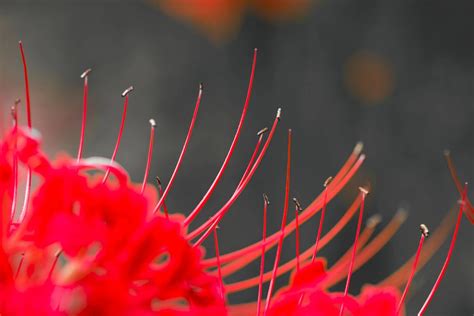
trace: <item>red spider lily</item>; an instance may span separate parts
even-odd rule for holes
[[[124,110],[112,159],[82,158],[86,119],[89,69],[81,76],[84,80],[83,120],[77,157],[52,161],[42,152],[39,135],[32,128],[27,70],[23,49],[20,43],[25,74],[28,127],[18,127],[16,106],[12,108],[13,127],[0,143],[0,196],[2,203],[0,229],[0,315],[156,315],[261,315],[404,315],[404,301],[415,273],[425,264],[448,236],[454,222],[451,212],[424,246],[424,241],[429,232],[423,224],[420,243],[415,256],[388,278],[376,285],[365,285],[359,295],[350,294],[350,277],[389,241],[406,218],[405,212],[399,212],[376,237],[370,239],[381,219],[372,216],[363,228],[364,204],[368,191],[361,187],[360,193],[338,222],[326,234],[322,234],[323,218],[329,204],[359,169],[364,160],[361,143],[357,145],[337,174],[325,183],[324,191],[304,210],[296,199],[295,219],[289,222],[288,215],[291,169],[291,130],[288,135],[285,199],[281,230],[267,236],[266,225],[268,198],[264,194],[264,223],[262,240],[230,253],[220,254],[216,228],[253,177],[269,146],[281,117],[281,110],[277,111],[272,127],[259,132],[255,149],[232,196],[211,218],[193,231],[187,230],[213,193],[227,167],[238,141],[249,105],[255,71],[257,50],[255,51],[247,95],[233,141],[218,173],[203,198],[187,217],[175,213],[169,214],[165,200],[183,161],[196,120],[203,93],[201,84],[186,140],[168,184],[163,191],[160,182],[157,190],[147,184],[154,138],[155,122],[151,120],[149,151],[143,184],[132,184],[126,172],[115,160],[125,122],[131,87],[124,91]],[[326,261],[317,255],[347,224],[358,211],[358,224],[353,245],[339,260],[327,268]],[[419,315],[424,313],[446,271],[453,251],[462,214],[472,215],[465,185],[450,248],[443,269]],[[315,244],[304,251],[299,251],[299,227],[322,210]],[[261,257],[261,270],[258,276],[233,283],[226,282],[227,278]],[[239,305],[228,304],[227,295],[257,286],[259,290],[257,301]],[[285,238],[296,231],[296,258],[280,264],[280,256]],[[25,204],[17,211],[18,167],[27,168]],[[201,243],[212,233],[214,237],[216,257],[203,259],[204,253]],[[288,286],[273,293],[276,278],[288,272],[293,272]],[[271,271],[264,272],[265,253],[277,246],[277,254]],[[342,293],[331,291],[332,286],[345,280],[347,285]],[[37,177],[40,182],[30,198],[31,176]],[[262,289],[267,281],[270,285],[264,301]],[[450,161],[450,168],[457,184],[454,168]],[[406,284],[403,295],[398,291]]]

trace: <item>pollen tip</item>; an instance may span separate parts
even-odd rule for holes
[[[89,68],[85,70],[80,76],[81,79],[83,79],[89,75],[92,70],[93,69]]]
[[[14,104],[16,106],[20,104],[21,103],[21,99],[20,98],[16,98],[18,99],[15,99]]]
[[[358,155],[357,156],[362,152],[364,146],[362,141],[358,141],[353,150],[354,155]]]
[[[260,136],[268,131],[268,127],[266,127],[257,132],[257,136]]]
[[[267,194],[263,193],[263,197],[264,201],[267,205],[270,205],[270,202],[268,197]]]
[[[424,236],[425,238],[429,237],[430,232],[429,231],[428,227],[424,224],[421,224],[420,227],[421,232]]]
[[[401,222],[405,221],[408,216],[408,211],[404,208],[399,208],[397,211],[395,217],[396,215],[397,219]]]
[[[135,87],[131,86],[129,87],[123,91],[121,95],[122,97],[126,97],[126,96],[135,89],[133,88]]]
[[[199,84],[199,91],[202,92],[204,88],[204,84],[205,83],[201,82]]]
[[[325,187],[326,187],[332,182],[333,178],[332,176],[329,176],[325,181],[323,185]]]
[[[366,155],[365,154],[361,154],[363,155],[360,155],[359,159],[364,160],[366,159]]]
[[[369,190],[367,188],[363,187],[359,187],[359,189],[358,187],[359,191],[365,195],[368,195],[369,194]]]
[[[298,211],[302,211],[303,209],[300,203],[297,199],[298,198],[293,197],[295,198],[292,199],[295,205],[298,210]]]
[[[382,216],[380,214],[376,214],[372,216],[367,220],[367,226],[372,228],[377,226],[382,220]]]
[[[258,48],[254,48],[254,52],[258,52]]]
[[[150,119],[149,122],[151,126],[152,127],[156,127],[156,121],[154,119]]]
[[[450,154],[450,150],[446,149],[443,151],[444,156],[449,157],[451,153]]]
[[[281,108],[278,108],[277,111],[276,117],[279,121],[281,118]]]
[[[157,180],[158,185],[162,186],[161,185],[161,181],[159,177],[157,175],[155,178],[156,182]]]

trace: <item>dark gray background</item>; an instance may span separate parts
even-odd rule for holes
[[[111,156],[122,110],[121,91],[132,83],[136,89],[131,100],[124,136],[118,158],[136,181],[141,181],[148,143],[148,118],[153,117],[158,122],[154,161],[151,174],[168,180],[181,147],[192,113],[198,82],[203,81],[206,87],[202,107],[186,159],[167,202],[172,210],[186,213],[199,201],[214,177],[232,139],[246,91],[253,47],[260,49],[253,97],[241,142],[220,187],[198,221],[206,220],[229,197],[242,171],[255,142],[255,132],[272,121],[277,107],[283,106],[283,120],[262,166],[246,191],[221,224],[221,252],[225,253],[256,240],[261,232],[261,193],[266,192],[272,201],[269,229],[274,232],[279,225],[283,195],[286,139],[286,129],[291,127],[294,132],[292,193],[306,206],[321,191],[324,180],[337,171],[357,141],[363,140],[368,158],[353,188],[370,178],[373,189],[369,197],[366,216],[380,212],[387,222],[401,204],[411,212],[406,223],[388,246],[354,276],[351,290],[356,293],[363,283],[379,281],[413,255],[418,243],[418,224],[423,222],[433,229],[458,198],[443,159],[443,149],[451,149],[463,180],[470,180],[474,175],[473,116],[474,60],[474,2],[458,0],[376,1],[330,0],[313,7],[305,19],[285,24],[270,24],[250,15],[244,19],[242,29],[231,39],[216,45],[190,26],[170,18],[146,2],[116,1],[1,1],[0,6],[0,101],[5,111],[14,98],[23,95],[22,71],[17,46],[19,38],[24,41],[30,70],[34,125],[43,132],[46,149],[52,154],[63,150],[75,155],[80,127],[82,83],[78,75],[87,67],[94,68],[90,81],[90,103],[84,156]],[[450,268],[429,310],[428,315],[470,315],[474,312],[473,227],[464,218]],[[382,57],[393,69],[394,91],[381,102],[368,106],[349,93],[344,82],[344,67],[349,57],[360,51],[368,51]],[[416,278],[417,291],[408,304],[408,315],[414,315],[422,304],[438,273],[447,250],[446,243]],[[353,222],[322,254],[332,262],[351,245],[355,226]],[[329,205],[325,231],[339,218],[354,196],[353,190]],[[303,246],[313,243],[317,218],[303,228]],[[230,297],[233,302],[249,301],[256,297],[256,290]],[[233,280],[258,274],[258,263],[248,267]],[[295,255],[291,237],[284,248],[283,262]],[[273,253],[267,261],[270,269]]]

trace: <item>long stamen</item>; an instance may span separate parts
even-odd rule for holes
[[[203,91],[203,85],[202,82],[199,86],[199,89],[194,111],[192,119],[189,127],[188,132],[176,165],[174,170],[168,183],[163,193],[154,209],[153,213],[155,213],[160,209],[166,198],[172,186],[177,175],[177,173],[181,165],[189,143],[194,127],[197,117],[198,112],[202,97]]]
[[[357,248],[358,238],[359,236],[362,223],[364,207],[366,195],[368,194],[368,191],[364,188],[360,187],[362,188],[359,188],[361,192],[361,199],[362,197],[361,205],[359,211],[359,217],[356,232],[354,243],[354,244],[351,261],[350,261],[348,274],[344,292],[343,300],[340,308],[339,315],[340,316],[342,316],[344,311],[344,304],[347,296],[351,278],[352,271],[355,259]]]
[[[156,123],[154,119],[150,119],[149,121],[150,125],[150,134],[148,150],[146,167],[145,169],[144,176],[141,189],[141,194],[143,194],[145,189],[151,165],[152,158],[153,152],[154,138]]]
[[[450,210],[444,218],[441,223],[431,235],[430,233],[430,239],[425,244],[419,260],[417,271],[418,271],[428,262],[448,237],[455,224],[456,220],[455,211]],[[403,286],[406,282],[415,258],[415,254],[394,272],[379,283],[378,286],[388,286],[399,287]]]
[[[392,238],[407,218],[406,210],[400,209],[393,218],[381,232],[367,245],[361,251],[357,250],[358,255],[353,267],[352,274],[366,263],[370,259],[378,253]],[[346,261],[341,263],[338,267],[332,267],[328,273],[330,275],[324,282],[325,286],[329,287],[344,279],[347,275],[345,267],[350,263]]]
[[[158,199],[160,199],[163,194],[162,183],[159,177],[156,177],[157,184],[159,196]],[[166,218],[168,219],[169,217],[168,209],[165,201],[163,201],[163,210]]]
[[[220,281],[220,293],[222,298],[224,298],[225,294],[224,291],[223,280],[221,270],[221,266],[219,258],[220,258],[219,253],[219,247],[217,231],[218,227],[216,226],[214,229],[214,239],[215,253],[218,263],[217,269],[218,273],[218,277]]]
[[[25,87],[26,105],[27,122],[28,128],[32,128],[31,110],[30,93],[28,74],[27,64],[22,42],[20,40],[19,45],[21,56],[23,67]],[[19,218],[20,222],[24,220],[28,206],[31,189],[32,175],[32,170],[28,166],[27,171],[25,194],[22,208],[20,214]]]
[[[258,153],[261,144],[263,139],[264,134],[268,131],[268,127],[266,127],[262,129],[257,133],[258,139],[257,143],[249,161],[246,168],[244,173],[241,178],[237,187],[240,187],[245,179],[248,175],[253,165]]]
[[[27,122],[29,128],[33,127],[32,126],[31,113],[30,92],[29,85],[28,72],[26,59],[24,51],[22,42],[20,40],[19,43],[19,48],[20,50],[23,67],[24,76],[25,90],[26,102]]]
[[[328,200],[334,197],[340,191],[359,169],[365,159],[365,155],[358,156],[363,145],[358,144],[347,161],[340,170],[332,182],[328,185]],[[259,241],[235,251],[221,256],[221,262],[226,263],[241,258],[244,254],[251,261],[259,256],[260,252],[260,247],[261,241]],[[313,201],[299,217],[301,224],[308,220],[321,209],[322,205],[321,195]],[[277,232],[267,237],[267,251],[278,244],[280,232]],[[289,235],[295,228],[295,221],[291,221],[285,229],[285,236]],[[215,259],[210,258],[204,261],[204,266],[215,265]],[[191,233],[188,238],[193,238],[203,231],[196,231],[196,233]]]
[[[267,297],[264,310],[264,316],[270,307],[271,299],[277,272],[279,265],[280,258],[284,239],[288,207],[290,189],[291,171],[291,153],[292,135],[292,131],[290,128],[288,131],[287,162],[286,175],[285,193],[283,214],[282,218],[280,238],[279,241],[273,269],[272,276],[267,294]]]
[[[460,180],[459,179],[456,169],[452,160],[450,152],[447,150],[445,150],[444,153],[448,166],[451,176],[456,186],[459,193],[462,194],[463,190],[463,187]],[[466,208],[472,211],[466,213],[466,214],[469,220],[474,224],[474,208],[468,197],[466,195]]]
[[[327,193],[328,189],[327,187],[332,180],[332,177],[330,177],[325,181],[324,186],[324,190],[323,205],[321,213],[321,215],[316,238],[314,252],[311,260],[313,263],[317,256],[318,249],[320,237],[322,230],[327,204]]]
[[[12,201],[11,208],[10,223],[13,223],[17,205],[18,183],[18,168],[17,145],[17,140],[15,136],[14,146],[13,163],[13,186]],[[16,135],[18,127],[18,105],[21,101],[19,99],[15,101],[14,107],[12,105],[11,112],[13,128],[13,131]]]
[[[258,291],[257,306],[257,311],[256,316],[260,316],[261,306],[262,297],[263,277],[264,270],[265,256],[265,247],[266,237],[267,215],[267,209],[270,203],[267,195],[263,194],[264,203],[263,212],[263,218],[262,241],[261,260],[260,264],[259,285]]]
[[[188,235],[188,239],[192,239],[197,236],[204,231],[205,232],[201,237],[194,245],[195,246],[200,245],[209,235],[212,232],[213,226],[217,225],[224,215],[228,212],[230,208],[240,195],[248,184],[252,178],[260,164],[267,150],[272,139],[281,116],[281,109],[278,109],[276,117],[267,139],[261,151],[252,167],[247,176],[241,185],[236,189],[231,197],[218,212],[217,212],[207,221],[194,231]]]
[[[434,296],[446,272],[454,249],[460,224],[462,219],[464,208],[466,204],[467,188],[467,183],[465,183],[464,190],[462,194],[462,199],[461,201],[456,224],[453,234],[451,242],[445,261],[438,277],[431,291],[419,312],[417,316],[422,316],[426,311],[427,308]]]
[[[255,72],[257,53],[257,49],[254,50],[253,60],[247,93],[246,98],[240,119],[239,123],[229,150],[219,171],[208,190],[201,200],[198,204],[190,214],[183,222],[184,227],[188,226],[194,219],[202,209],[208,201],[215,189],[225,171],[234,151],[238,141],[247,112],[249,104],[252,91],[253,84]]]
[[[426,225],[422,224],[420,225],[421,235],[415,258],[411,272],[404,290],[400,300],[397,308],[396,315],[399,315],[400,312],[408,292],[417,268],[417,266],[423,245],[424,241],[429,235],[429,231]]]
[[[84,79],[83,98],[82,120],[81,127],[81,131],[79,144],[77,158],[78,162],[82,157],[84,140],[85,136],[85,132],[87,115],[87,111],[88,89],[88,77],[92,69],[88,68],[81,74],[80,79]]]
[[[295,242],[296,262],[296,271],[299,272],[300,268],[300,234],[299,227],[298,214],[303,210],[300,203],[299,202],[296,198],[293,198],[293,202],[295,203],[295,219],[296,225],[295,238]]]
[[[339,221],[332,227],[330,231],[323,236],[320,244],[322,248],[328,244],[348,223],[353,216],[354,216],[360,205],[361,199],[359,194],[358,196]],[[227,293],[239,292],[257,285],[259,280],[258,277],[254,277],[234,283],[226,285]],[[278,270],[277,277],[294,269],[296,265],[296,259],[293,259],[280,266]],[[313,252],[313,246],[308,249],[300,255],[302,260],[309,259]],[[264,275],[263,279],[265,283],[270,280],[272,275],[272,271],[268,271]],[[230,265],[223,267],[223,275],[225,276],[239,269],[240,266],[235,267],[228,273],[224,272]],[[266,244],[268,248],[268,236],[267,239]],[[221,255],[221,262],[223,262],[222,257]]]
[[[110,160],[112,164],[115,160],[120,144],[124,128],[127,112],[129,100],[129,94],[134,90],[133,86],[131,86],[125,90],[124,91],[121,95],[124,99],[123,111],[122,113],[121,122],[114,150]],[[107,170],[104,176],[102,183],[106,182],[109,176],[111,170]]]

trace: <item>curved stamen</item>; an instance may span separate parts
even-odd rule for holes
[[[455,224],[455,211],[450,210],[437,228],[430,236],[430,239],[425,244],[418,263],[417,271],[419,271],[431,258],[445,241]],[[409,260],[394,272],[379,283],[378,286],[388,286],[399,287],[403,286],[406,282],[415,258],[413,255]]]
[[[220,290],[221,298],[224,298],[225,296],[224,288],[223,284],[223,280],[221,272],[221,267],[219,257],[219,245],[218,241],[217,228],[219,227],[215,227],[214,230],[214,238],[215,254],[218,261],[217,272],[218,270],[218,276],[220,283]]]
[[[262,299],[263,275],[264,271],[265,253],[266,230],[267,222],[267,209],[270,203],[267,195],[263,194],[264,203],[263,212],[263,220],[262,239],[262,243],[261,258],[260,267],[259,284],[257,302],[257,311],[256,316],[260,316],[261,307]]]
[[[10,215],[10,223],[13,223],[17,205],[18,185],[18,168],[17,145],[17,139],[16,136],[14,142],[13,165],[13,186],[12,201]],[[11,109],[11,114],[14,134],[16,135],[18,128],[18,109],[17,107],[21,100],[16,100],[14,105]]]
[[[347,161],[340,170],[332,182],[328,185],[328,200],[332,199],[339,192],[358,170],[365,159],[364,155],[359,156],[362,145],[358,144]],[[239,259],[244,255],[257,259],[260,253],[261,241],[257,242],[233,252],[221,256],[221,262],[224,263]],[[303,223],[308,220],[321,209],[322,205],[321,201],[322,195],[320,195],[299,216],[300,222]],[[277,245],[279,238],[279,232],[277,232],[267,237],[268,250]],[[295,221],[291,221],[285,229],[285,235],[288,236],[295,228]],[[208,259],[203,262],[204,266],[211,266],[215,265],[215,258]]]
[[[129,100],[129,96],[130,92],[134,90],[133,86],[131,86],[125,90],[124,91],[121,95],[125,98],[124,101],[123,109],[119,131],[116,142],[114,150],[110,160],[112,164],[115,160],[120,144],[124,128],[127,112]],[[110,170],[107,170],[102,181],[102,184],[106,182],[110,174]]]
[[[341,218],[321,240],[320,245],[320,249],[327,245],[348,223],[358,209],[361,201],[359,194],[352,204]],[[227,293],[239,292],[252,287],[258,285],[259,279],[258,277],[254,277],[226,285]],[[296,265],[296,259],[293,259],[280,266],[278,270],[277,277],[278,277],[292,270]],[[301,260],[305,260],[311,257],[314,249],[314,245],[301,254]],[[267,271],[263,277],[263,281],[267,282],[271,279],[272,271]],[[222,268],[223,275],[226,276],[225,269],[230,266],[230,264]],[[232,269],[227,275],[235,271]],[[268,236],[267,239],[267,243],[265,243],[268,247]],[[222,255],[221,257],[221,263],[222,261]]]
[[[257,49],[254,49],[253,61],[251,71],[247,93],[246,98],[240,119],[239,123],[232,142],[228,152],[219,171],[208,190],[201,200],[198,204],[190,214],[183,222],[183,226],[186,227],[192,222],[202,209],[208,201],[215,189],[225,171],[234,151],[238,141],[247,112],[249,104],[252,91],[253,84],[255,72],[257,53]]]
[[[318,250],[318,246],[323,225],[327,204],[327,193],[328,189],[327,188],[328,184],[332,181],[332,177],[330,177],[325,181],[324,186],[324,192],[323,205],[321,213],[321,215],[316,238],[314,252],[312,258],[312,263],[316,259]]]
[[[147,159],[144,175],[144,176],[141,189],[141,194],[143,194],[145,189],[148,177],[152,159],[153,153],[154,138],[156,123],[154,119],[150,119],[149,121],[150,125],[150,133],[148,150]]]
[[[236,189],[231,197],[218,212],[207,221],[194,231],[188,235],[188,238],[191,239],[195,237],[204,231],[208,226],[212,226],[207,229],[207,230],[201,237],[194,245],[195,246],[200,245],[209,235],[212,232],[213,226],[217,225],[230,208],[240,195],[248,184],[252,178],[261,162],[267,150],[275,132],[279,121],[280,121],[281,112],[278,108],[276,117],[273,124],[272,128],[264,145],[260,153],[255,162],[244,181],[240,186]]]
[[[453,234],[449,249],[444,263],[439,275],[433,287],[418,314],[418,316],[422,316],[426,312],[427,308],[434,296],[446,272],[449,265],[450,261],[454,248],[456,242],[460,224],[462,219],[463,214],[466,203],[467,189],[467,183],[465,183],[464,190],[462,194],[462,199],[461,201],[455,228]]]
[[[199,88],[194,111],[188,131],[187,135],[177,162],[175,168],[167,185],[165,189],[153,211],[154,214],[160,209],[166,198],[172,186],[177,175],[179,169],[181,165],[190,141],[196,120],[200,105],[202,97],[203,91],[203,86],[202,82],[199,86]]]
[[[274,284],[276,277],[278,269],[284,238],[288,208],[290,188],[291,170],[291,153],[292,135],[292,131],[290,128],[288,131],[287,160],[285,192],[282,221],[281,226],[281,231],[280,238],[278,244],[272,275],[269,285],[264,311],[264,316],[268,310],[270,306],[273,292]]]
[[[92,69],[88,68],[81,74],[80,79],[84,79],[83,98],[82,120],[81,127],[81,131],[79,145],[77,157],[77,160],[80,160],[82,157],[83,147],[85,135],[86,122],[87,116],[87,111],[88,89],[88,77]]]
[[[361,197],[362,199],[359,214],[358,222],[356,232],[351,260],[349,264],[349,269],[346,282],[343,299],[340,309],[339,314],[339,316],[342,316],[344,311],[344,304],[347,296],[351,278],[354,263],[357,250],[357,244],[360,231],[361,228],[364,209],[364,205],[366,196],[369,192],[364,188],[358,188],[361,192]]]
[[[400,312],[408,292],[414,276],[417,269],[417,266],[423,245],[424,241],[429,235],[429,231],[426,225],[422,224],[420,225],[421,235],[418,247],[416,253],[415,258],[411,272],[404,290],[398,305],[397,308],[396,315],[399,315]]]

